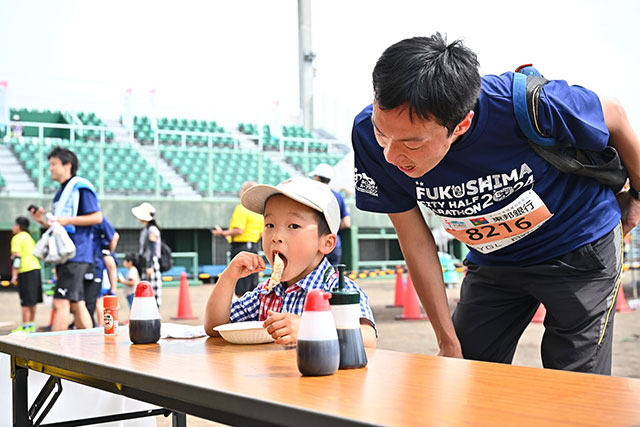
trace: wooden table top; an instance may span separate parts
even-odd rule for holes
[[[131,345],[126,329],[110,338],[95,330],[79,333],[0,337],[0,351],[17,357],[163,395],[183,396],[185,401],[213,408],[217,405],[232,405],[237,401],[243,411],[259,411],[276,407],[280,422],[284,423],[288,409],[295,408],[311,414],[319,413],[364,423],[405,426],[419,424],[442,425],[480,424],[501,425],[592,425],[607,426],[640,424],[640,380],[461,360],[381,350],[368,350],[369,365],[364,369],[342,370],[333,375],[322,377],[302,377],[297,370],[295,349],[285,349],[277,344],[235,345],[226,343],[222,338],[164,339],[157,344]]]

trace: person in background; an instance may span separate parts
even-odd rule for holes
[[[134,299],[135,287],[141,280],[139,271],[137,266],[140,256],[136,253],[126,253],[123,263],[124,267],[127,268],[127,274],[125,278],[117,278],[124,286],[125,295],[129,304],[129,308],[131,308]]]
[[[109,221],[104,217],[102,223],[94,225],[94,231],[95,259],[94,264],[96,272],[94,280],[94,292],[98,292],[95,304],[95,317],[89,305],[87,307],[91,315],[95,325],[103,326],[103,296],[107,294],[110,295],[116,295],[118,279],[117,276],[117,262],[115,256],[115,252],[120,236]]]
[[[11,283],[17,284],[19,293],[22,317],[22,325],[18,328],[13,330],[12,332],[22,331],[28,333],[35,332],[35,325],[36,305],[43,301],[42,295],[41,268],[39,261],[33,254],[36,243],[28,231],[30,223],[27,218],[21,216],[16,219],[12,228],[13,236],[11,240],[11,246],[12,268]]]
[[[85,303],[85,288],[92,287],[94,275],[93,262],[94,253],[92,233],[92,225],[101,223],[103,218],[95,189],[89,181],[76,175],[79,165],[76,155],[68,149],[56,147],[48,155],[50,178],[62,186],[53,198],[53,218],[46,220],[44,207],[30,209],[32,218],[46,228],[56,221],[65,228],[76,247],[76,255],[65,263],[56,265],[57,279],[53,303],[54,313],[52,331],[67,330],[70,323],[70,310],[73,314],[75,327],[79,329],[90,328],[93,324]]]
[[[142,279],[150,282],[152,286],[158,307],[160,307],[162,302],[162,278],[160,270],[160,263],[162,239],[160,230],[156,222],[156,210],[154,206],[147,202],[145,202],[131,209],[132,213],[144,226],[140,233],[139,241],[140,245],[139,253],[141,256],[144,266],[141,272]]]
[[[340,221],[338,204],[327,186],[304,177],[287,179],[276,186],[258,185],[246,190],[241,199],[242,205],[254,212],[264,215],[265,224],[262,245],[266,257],[273,267],[276,254],[284,264],[281,276],[277,282],[272,277],[238,299],[232,302],[236,281],[250,274],[265,270],[266,264],[261,255],[245,251],[238,253],[221,274],[208,299],[204,319],[205,331],[211,336],[219,336],[212,328],[223,323],[247,321],[264,321],[264,326],[278,344],[292,344],[296,342],[299,324],[307,294],[314,289],[329,291],[338,285],[339,279],[338,274],[325,257],[335,246]],[[367,295],[354,281],[344,277],[345,289],[360,293],[359,320],[364,345],[373,348],[377,345],[375,323]]]
[[[231,243],[231,258],[234,258],[239,252],[245,251],[258,254],[259,243],[264,226],[263,216],[247,209],[239,203],[234,210],[229,226],[228,230],[224,230],[217,224],[210,232],[215,236],[220,236],[228,238]],[[258,283],[258,274],[255,273],[239,279],[236,285],[235,291],[235,295],[239,297],[245,293],[254,289]],[[248,181],[242,184],[240,192],[240,196],[250,188],[257,184],[252,181]]]
[[[313,179],[323,183],[328,186],[334,175],[333,168],[328,164],[322,163],[317,165],[309,175]],[[351,220],[350,213],[347,207],[343,195],[332,189],[331,189],[338,203],[340,210],[340,231],[351,227]],[[337,243],[335,248],[327,257],[329,261],[332,265],[340,264],[342,252],[341,240],[339,235],[337,235]]]

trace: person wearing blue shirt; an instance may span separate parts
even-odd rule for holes
[[[328,185],[333,178],[334,173],[333,169],[329,164],[321,163],[316,166],[309,176],[313,179]],[[350,214],[343,196],[338,192],[332,189],[331,190],[337,200],[340,211],[340,231],[351,227],[351,219]],[[327,258],[332,265],[340,264],[342,253],[341,237],[337,234],[337,244],[333,251],[327,255]]]
[[[70,323],[69,311],[73,313],[75,326],[80,329],[91,328],[93,324],[85,303],[85,287],[89,287],[93,282],[94,271],[93,267],[94,255],[92,225],[102,222],[102,215],[95,190],[88,180],[75,176],[79,166],[77,157],[72,151],[57,146],[48,155],[50,178],[62,186],[53,198],[53,219],[46,219],[43,207],[31,210],[32,218],[46,228],[54,221],[65,227],[76,247],[76,256],[63,264],[56,265],[57,278],[53,303],[54,314],[51,331],[66,330]]]
[[[640,188],[640,143],[619,103],[561,80],[552,80],[542,87],[536,119],[541,131],[563,144],[600,152],[608,143],[617,149],[629,173],[631,189],[617,194],[591,178],[560,172],[532,150],[517,124],[512,99],[513,73],[480,77],[475,53],[458,41],[449,44],[441,34],[407,39],[388,47],[376,63],[373,73],[374,102],[355,117],[352,136],[355,159],[356,206],[360,209],[388,214],[395,229],[415,287],[437,335],[439,355],[505,363],[511,363],[519,339],[541,302],[546,307],[545,332],[542,343],[542,358],[544,367],[610,375],[613,316],[620,285],[622,259],[621,240],[640,220],[640,203],[636,188]],[[438,217],[446,231],[468,246],[467,273],[460,288],[460,300],[451,319],[435,242],[418,205],[426,207]]]

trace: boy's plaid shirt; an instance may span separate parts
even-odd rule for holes
[[[302,315],[307,293],[315,289],[322,289],[329,292],[334,288],[338,287],[338,276],[325,256],[319,265],[312,272],[297,283],[292,285],[285,289],[282,283],[275,286],[269,293],[265,288],[269,280],[262,282],[252,291],[247,293],[231,304],[230,318],[231,322],[266,320],[268,316],[268,310],[291,313]],[[346,276],[344,280],[346,290],[356,290],[360,295],[360,302],[361,318],[366,318],[375,330],[375,322],[368,301],[368,297],[360,287]],[[323,281],[326,269],[331,269],[324,284]]]

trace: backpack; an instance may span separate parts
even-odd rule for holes
[[[161,256],[159,260],[160,270],[161,272],[165,272],[171,269],[173,266],[172,250],[167,244],[162,241],[161,246]]]
[[[555,138],[543,134],[538,125],[537,116],[539,99],[542,88],[548,81],[534,68],[529,64],[517,68],[514,74],[512,96],[514,112],[520,129],[534,151],[549,163],[561,171],[566,173],[584,176],[595,179],[615,192],[619,192],[626,183],[628,175],[615,148],[609,145],[603,150],[598,152],[580,149],[572,146],[558,146]]]
[[[160,272],[165,272],[171,269],[173,266],[172,250],[161,238],[161,252],[159,262]],[[145,240],[144,246],[146,249],[149,240]]]

